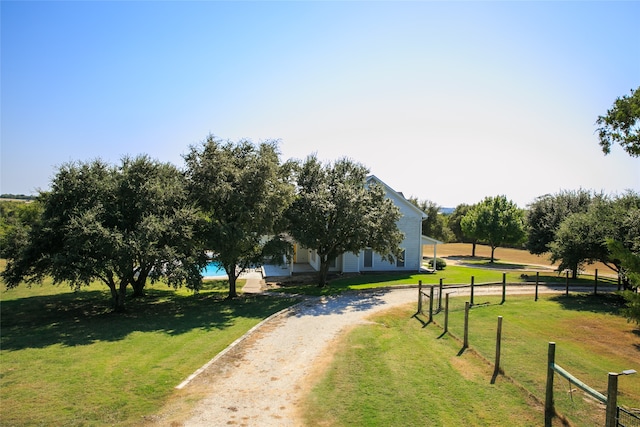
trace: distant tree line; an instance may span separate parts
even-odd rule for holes
[[[494,259],[494,252],[497,247],[514,247],[528,250],[531,254],[548,255],[551,262],[558,263],[558,271],[571,270],[573,279],[586,264],[602,262],[620,275],[623,284],[628,288],[637,287],[630,274],[634,269],[625,268],[624,257],[611,249],[612,245],[636,255],[640,253],[640,195],[630,190],[620,195],[611,196],[581,189],[575,191],[567,190],[551,195],[540,196],[525,209],[520,209],[504,196],[488,197],[474,205],[460,204],[448,215],[441,214],[439,205],[428,201],[410,200],[426,212],[428,217],[423,222],[423,234],[445,242],[458,242],[473,243],[471,256],[475,256],[475,243],[488,244],[492,248],[491,263]]]
[[[32,195],[14,194],[0,194],[0,199],[4,199],[23,200],[28,201],[35,200],[37,196]]]

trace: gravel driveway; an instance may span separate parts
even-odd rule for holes
[[[404,304],[415,303],[417,308],[417,288],[388,289],[357,293],[348,293],[333,297],[310,298],[266,320],[212,361],[184,383],[182,400],[198,400],[196,406],[188,409],[175,405],[156,417],[145,419],[149,425],[192,426],[301,426],[298,408],[313,379],[331,359],[332,341],[352,326],[368,323],[367,318],[377,312]],[[510,289],[509,294],[533,293],[534,287],[525,285],[517,289]],[[501,287],[487,287],[477,290],[478,295],[500,293]],[[551,288],[541,286],[540,293],[561,293],[561,287]],[[454,294],[467,294],[469,290],[449,289]]]
[[[175,426],[298,426],[298,405],[305,392],[309,378],[330,349],[330,343],[344,331],[353,326],[367,322],[366,318],[376,312],[417,300],[416,288],[347,294],[333,297],[311,298],[267,320],[241,341],[232,347],[183,387],[185,391],[195,387],[204,397],[189,413],[177,414],[174,407],[170,425]],[[156,425],[168,425],[167,417],[161,416],[152,421]]]

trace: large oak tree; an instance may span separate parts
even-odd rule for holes
[[[558,269],[571,269],[574,279],[582,265],[597,262],[602,262],[620,275],[626,288],[630,286],[628,275],[621,259],[615,256],[610,250],[607,241],[614,240],[623,248],[635,254],[640,253],[640,196],[634,192],[629,191],[622,195],[612,198],[601,195],[593,199],[585,212],[579,212],[568,215],[561,223],[550,245],[551,258],[552,262],[560,261]]]
[[[267,257],[279,261],[290,252],[290,246],[283,233],[285,226],[283,214],[291,202],[294,188],[291,182],[291,169],[289,163],[281,164],[277,144],[273,141],[263,142],[257,145],[245,140],[235,143],[218,140],[210,134],[200,145],[190,147],[190,151],[185,156],[187,176],[191,195],[202,211],[205,221],[202,231],[205,248],[211,252],[214,260],[223,267],[229,278],[229,298],[237,297],[236,282],[241,273],[251,266],[261,263]]]
[[[525,237],[524,220],[524,213],[522,209],[518,208],[516,204],[509,200],[504,196],[497,196],[495,197],[487,197],[481,202],[473,206],[461,220],[461,226],[465,235],[486,243],[491,247],[491,258],[490,262],[494,263],[494,253],[496,248],[508,244],[517,244],[523,241]]]
[[[132,285],[135,294],[141,295],[148,278],[154,281],[162,277],[175,286],[185,284],[195,288],[201,281],[200,270],[204,264],[204,258],[199,250],[194,230],[198,219],[197,210],[188,203],[185,182],[182,175],[173,165],[156,161],[144,156],[134,158],[126,158],[116,167],[99,160],[66,164],[60,167],[52,182],[51,190],[40,194],[39,201],[43,208],[41,217],[28,228],[18,226],[3,246],[2,255],[8,259],[7,266],[1,275],[9,288],[17,286],[23,281],[29,283],[40,282],[47,276],[52,276],[54,283],[68,282],[74,289],[98,279],[105,283],[111,291],[113,309],[124,310],[127,286]]]
[[[363,166],[348,159],[341,159],[332,164],[323,164],[312,154],[303,163],[297,172],[297,195],[287,215],[290,223],[290,231],[295,240],[308,249],[315,250],[320,260],[319,287],[326,284],[330,262],[341,254],[349,252],[356,254],[368,247],[377,252],[385,259],[391,261],[401,253],[400,244],[404,238],[396,223],[400,217],[399,209],[387,198],[381,185],[375,182],[367,183],[368,170]]]
[[[562,222],[570,215],[574,213],[585,213],[594,198],[603,196],[601,195],[593,195],[589,191],[580,189],[576,191],[562,191],[556,194],[547,194],[539,197],[532,203],[528,207],[526,216],[527,234],[527,239],[526,246],[530,253],[538,255],[544,254],[550,252],[550,244],[555,240],[557,232]]]

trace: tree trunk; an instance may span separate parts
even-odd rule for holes
[[[491,256],[490,263],[494,263],[494,253],[496,248],[495,246],[491,246]]]
[[[125,281],[121,281],[120,285],[118,288],[113,280],[109,280],[107,283],[111,293],[111,301],[112,309],[117,312],[125,312],[125,306],[126,288],[127,284]]]
[[[329,264],[327,260],[321,258],[321,263],[318,278],[319,280],[318,287],[323,288],[326,284],[328,274]]]
[[[476,241],[473,241],[472,244],[472,255],[470,256],[475,257],[476,247]]]
[[[144,296],[144,290],[149,271],[145,270],[141,270],[137,278],[132,281],[133,292],[132,297],[136,298]]]
[[[229,284],[229,293],[227,299],[232,299],[238,297],[236,286],[237,277],[236,272],[236,266],[235,264],[231,266],[225,266],[225,270],[227,273]]]
[[[235,275],[229,275],[229,292],[228,299],[236,298],[238,296],[236,286],[236,279]]]

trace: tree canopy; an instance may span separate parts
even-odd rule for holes
[[[553,195],[548,194],[538,197],[529,207],[526,215],[527,235],[526,247],[533,254],[539,255],[549,252],[551,243],[555,240],[556,233],[562,222],[572,213],[586,212],[594,196],[588,191],[580,189],[576,191],[562,191]]]
[[[368,170],[363,166],[348,159],[341,159],[332,164],[323,164],[314,156],[308,156],[297,172],[297,195],[287,214],[290,224],[290,231],[294,239],[305,247],[316,251],[320,259],[319,286],[325,286],[330,262],[343,253],[351,252],[355,254],[366,248],[370,248],[377,252],[384,258],[391,261],[401,253],[400,244],[404,238],[396,223],[400,217],[400,211],[385,195],[384,190],[380,184],[373,182],[367,185]]]
[[[420,200],[414,197],[408,199],[412,204],[422,210],[426,214],[426,218],[422,222],[422,234],[439,240],[445,242],[451,241],[453,238],[453,234],[449,228],[446,217],[440,213],[441,207],[436,203],[429,200]]]
[[[266,256],[278,262],[290,252],[290,246],[283,233],[286,228],[283,216],[293,197],[294,187],[291,181],[291,168],[289,164],[280,164],[277,142],[269,141],[255,145],[245,139],[236,143],[220,141],[210,134],[200,145],[190,147],[190,151],[185,157],[187,167],[186,171],[191,195],[203,213],[204,221],[202,232],[205,248],[213,253],[213,259],[224,268],[229,278],[229,298],[237,297],[236,282],[242,271],[263,261]]]
[[[602,194],[593,194],[582,190],[578,192],[562,192],[556,195],[548,195],[538,199],[532,204],[527,216],[528,228],[528,241],[527,246],[532,253],[542,254],[549,252],[552,263],[559,261],[558,270],[570,269],[574,279],[583,265],[600,261],[619,274],[626,286],[628,282],[620,260],[613,256],[605,243],[606,239],[614,239],[619,242],[626,248],[635,252],[640,251],[640,197],[631,191],[619,196],[609,197]]]
[[[1,275],[9,288],[17,286],[23,281],[30,283],[39,282],[49,274],[55,283],[67,282],[76,289],[97,279],[103,282],[110,288],[114,310],[124,310],[126,288],[131,284],[136,294],[141,294],[148,278],[154,281],[163,276],[173,286],[186,285],[196,288],[200,282],[200,270],[205,263],[198,250],[194,230],[198,218],[196,209],[188,204],[185,183],[180,172],[172,165],[152,160],[145,155],[135,158],[124,158],[120,166],[112,166],[100,160],[66,164],[60,167],[52,182],[51,190],[40,194],[38,201],[42,206],[41,218],[28,228],[18,227],[9,236],[1,254],[8,259],[7,266]]]
[[[517,244],[523,241],[525,237],[524,220],[524,212],[516,204],[509,200],[504,196],[497,196],[495,197],[487,197],[481,202],[473,206],[461,220],[461,226],[464,234],[473,238],[477,238],[481,242],[486,242],[491,248],[491,262],[494,262],[494,253],[496,248],[508,244]]]
[[[609,154],[613,144],[617,143],[631,156],[636,157],[640,156],[640,86],[627,95],[623,96],[616,99],[611,109],[608,110],[606,116],[599,116],[596,123],[599,126],[597,130],[600,144],[604,153]]]

